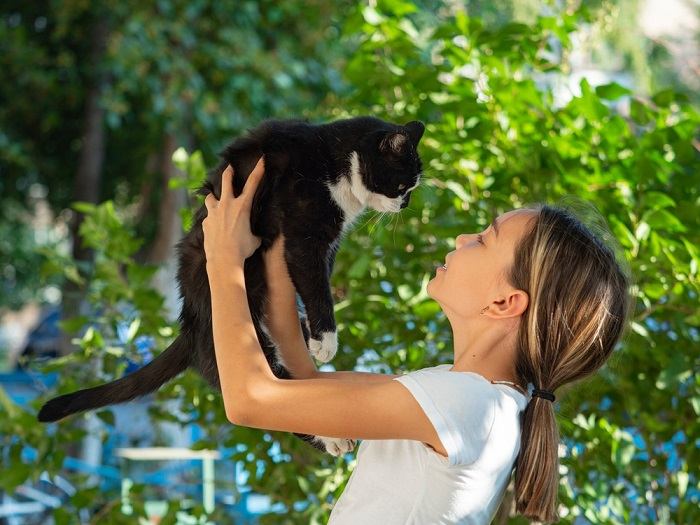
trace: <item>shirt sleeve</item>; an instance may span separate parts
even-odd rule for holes
[[[490,385],[485,378],[462,372],[450,372],[434,368],[411,372],[395,378],[409,390],[433,425],[447,453],[449,466],[470,464],[478,459],[485,446],[495,419],[495,397]]]

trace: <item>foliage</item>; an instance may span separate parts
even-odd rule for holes
[[[182,225],[184,231],[189,231],[192,224],[194,212],[197,208],[203,204],[203,197],[196,195],[196,191],[199,189],[206,178],[206,169],[204,163],[202,152],[199,150],[190,155],[184,148],[179,148],[173,155],[173,161],[179,169],[182,176],[169,180],[169,188],[186,188],[188,194],[191,198],[190,204],[180,210]]]
[[[426,297],[425,286],[433,271],[429,261],[442,261],[460,232],[481,230],[494,214],[537,201],[555,201],[571,193],[595,205],[610,224],[632,268],[638,305],[629,333],[604,372],[569,390],[559,406],[559,420],[566,443],[561,490],[562,522],[569,523],[581,514],[594,523],[688,522],[697,520],[698,477],[689,466],[698,463],[697,435],[700,410],[697,369],[699,360],[698,271],[700,164],[695,140],[700,120],[697,111],[673,90],[660,91],[650,98],[636,97],[615,83],[593,89],[584,79],[579,92],[565,106],[556,108],[552,91],[572,31],[590,17],[583,11],[566,10],[526,25],[513,23],[490,29],[458,12],[449,23],[416,25],[391,8],[426,16],[403,3],[393,3],[382,10],[367,7],[347,25],[362,35],[345,72],[356,89],[342,104],[351,112],[369,112],[401,122],[417,118],[428,122],[422,150],[428,181],[414,196],[404,224],[373,229],[371,239],[361,228],[345,241],[334,277],[344,300],[338,305],[344,349],[333,362],[340,369],[351,368],[364,350],[375,357],[362,360],[386,370],[415,369],[449,359],[451,334],[437,305]]]
[[[42,300],[45,290],[37,285],[37,276],[34,270],[41,262],[41,255],[37,252],[41,246],[53,246],[57,240],[50,229],[32,223],[31,216],[25,208],[12,199],[5,199],[0,202],[1,215],[0,228],[0,273],[2,279],[0,283],[0,312],[6,309],[14,310],[31,301]]]
[[[249,0],[197,1],[171,0],[148,2],[110,0],[106,2],[3,2],[0,12],[0,67],[11,81],[0,84],[0,198],[27,205],[21,196],[36,182],[50,189],[47,198],[55,214],[63,212],[74,199],[76,169],[82,148],[89,147],[86,128],[88,88],[94,78],[103,78],[100,100],[105,130],[104,162],[100,174],[100,200],[111,198],[122,205],[132,205],[135,200],[142,218],[137,224],[137,231],[148,243],[155,237],[159,202],[164,189],[157,186],[163,171],[160,152],[167,136],[175,137],[179,144],[201,148],[208,164],[214,163],[218,151],[249,123],[264,117],[300,115],[306,107],[315,107],[328,91],[340,89],[337,71],[329,65],[341,51],[335,39],[343,12],[349,8],[350,0],[291,2]],[[99,61],[93,59],[92,36],[98,26],[106,32],[104,55]],[[1,259],[2,267],[12,261]]]
[[[362,367],[395,372],[451,361],[450,328],[438,305],[426,295],[425,286],[460,232],[482,229],[495,214],[536,201],[552,202],[571,194],[596,205],[618,238],[634,274],[637,306],[630,329],[605,370],[558,396],[557,415],[564,441],[560,493],[562,523],[573,523],[579,515],[594,524],[699,522],[697,464],[700,409],[698,275],[700,161],[697,150],[698,112],[671,89],[643,98],[614,83],[594,88],[582,80],[579,93],[560,106],[554,97],[573,31],[580,25],[595,22],[590,12],[566,6],[526,23],[489,27],[461,12],[431,11],[404,0],[394,0],[358,7],[345,22],[341,40],[348,57],[342,65],[345,87],[330,91],[312,116],[320,121],[367,113],[399,123],[419,118],[428,124],[420,149],[425,168],[424,184],[412,195],[410,207],[384,224],[384,215],[368,215],[342,243],[332,280],[341,347],[332,364],[338,370]],[[152,349],[163,350],[175,333],[162,314],[162,299],[148,285],[154,268],[136,264],[132,257],[140,241],[134,227],[110,201],[97,206],[81,206],[88,217],[80,236],[96,250],[95,262],[82,284],[90,294],[90,323],[84,318],[64,326],[78,333],[81,351],[50,365],[61,370],[59,393],[118,376],[124,371],[126,357],[138,359],[137,337],[152,338]],[[160,390],[151,411],[154,421],[197,422],[204,431],[198,447],[230,448],[248,476],[248,485],[289,509],[287,523],[324,523],[355,462],[320,454],[289,434],[228,425],[220,401],[196,375],[187,374]],[[57,473],[64,445],[81,436],[71,423],[62,423],[58,433],[32,423],[33,414],[0,397],[0,442],[15,484],[45,468]],[[205,155],[179,153],[175,158],[187,175],[179,185],[202,179]],[[46,271],[78,279],[71,260],[49,256]],[[20,443],[37,447],[41,459],[29,464],[18,456]],[[280,96],[262,86],[255,96],[265,100]],[[163,401],[177,399],[181,412],[166,410]],[[281,523],[279,515],[270,515],[261,523]],[[89,492],[99,502],[116,496]],[[130,328],[120,340],[120,324]]]

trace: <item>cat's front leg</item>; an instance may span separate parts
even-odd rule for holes
[[[290,237],[285,235],[285,258],[292,281],[304,304],[307,316],[306,325],[310,335],[308,342],[310,353],[321,362],[329,362],[335,355],[338,347],[336,326],[334,315],[334,305],[331,293],[328,260],[328,244]]]

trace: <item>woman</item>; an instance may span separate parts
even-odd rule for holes
[[[243,270],[244,262],[261,244],[251,232],[249,219],[252,197],[265,169],[261,158],[238,198],[232,196],[232,168],[225,170],[221,202],[211,195],[205,200],[209,215],[203,224],[211,295],[215,348],[226,414],[233,424],[337,438],[340,449],[355,439],[364,439],[358,451],[358,463],[331,514],[330,524],[363,523],[372,524],[489,523],[495,514],[515,466],[516,510],[529,518],[547,522],[556,520],[559,439],[553,404],[555,389],[594,373],[606,361],[623,332],[631,308],[628,273],[621,268],[612,251],[566,210],[544,205],[510,211],[500,216],[482,233],[458,235],[455,250],[445,256],[446,269],[438,268],[426,291],[439,303],[453,328],[455,361],[402,375],[318,371],[308,353],[297,316],[294,289],[284,268],[281,238],[264,254],[271,299],[268,312],[270,332],[295,380],[278,380],[271,372],[258,343],[247,304]],[[528,384],[535,387],[530,395],[526,389]]]

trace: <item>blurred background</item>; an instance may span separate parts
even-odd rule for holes
[[[37,408],[51,396],[120,377],[147,362],[176,336],[178,307],[174,249],[199,201],[192,195],[227,143],[267,118],[306,118],[315,123],[368,114],[399,124],[418,119],[428,124],[419,149],[426,171],[409,207],[394,215],[366,212],[341,244],[332,281],[341,346],[335,359],[319,368],[398,373],[452,361],[451,331],[437,304],[426,295],[425,286],[459,234],[483,228],[495,214],[532,202],[554,202],[572,196],[599,209],[635,276],[636,314],[605,370],[557,396],[556,411],[561,433],[560,524],[699,523],[700,313],[698,307],[700,244],[699,70],[700,3],[695,0],[548,1],[228,1],[2,1],[0,13],[0,524],[145,523],[325,523],[355,464],[354,453],[340,459],[319,452],[290,435],[228,424],[219,397],[190,371],[147,398],[47,425],[36,422]],[[510,488],[494,523],[528,523],[514,514]]]

